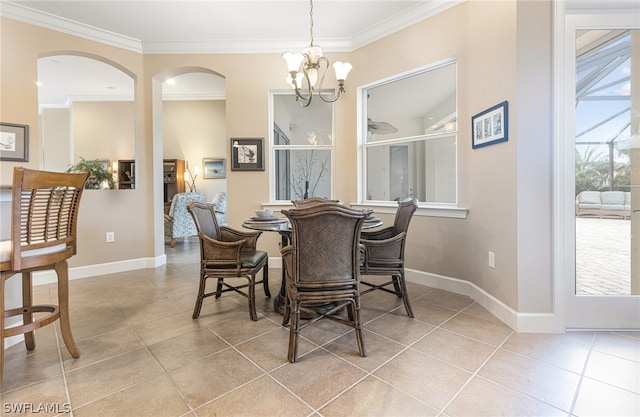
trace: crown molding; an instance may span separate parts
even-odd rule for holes
[[[219,39],[196,41],[143,42],[143,41],[100,29],[4,0],[0,0],[0,15],[16,20],[101,43],[143,54],[199,54],[280,53],[284,50],[295,50],[302,49],[308,45],[308,39],[243,39],[239,40]],[[349,39],[316,39],[326,52],[350,52],[354,50],[464,2],[466,0],[428,0],[411,9],[390,17],[381,23],[361,32]]]
[[[135,52],[143,53],[142,43],[138,40],[100,29],[64,18],[6,1],[0,1],[0,15],[9,18],[41,27],[109,45]]]

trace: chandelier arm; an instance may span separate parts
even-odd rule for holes
[[[328,103],[333,103],[339,98],[341,91],[344,91],[343,84],[344,83],[340,83],[340,87],[337,94],[328,95],[325,93],[323,93],[323,83],[329,67],[329,60],[325,57],[321,57],[318,62],[319,66],[323,61],[325,65],[325,69],[322,75],[318,88],[318,96],[324,101]]]

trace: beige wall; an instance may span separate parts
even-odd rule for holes
[[[551,312],[550,173],[550,110],[551,2],[500,2],[470,1],[348,54],[328,54],[331,60],[348,60],[355,66],[347,81],[347,92],[335,105],[336,152],[335,197],[345,202],[357,202],[356,87],[452,56],[458,59],[459,81],[458,126],[459,204],[470,209],[467,220],[415,216],[407,245],[407,266],[412,269],[470,281],[517,312]],[[62,50],[90,52],[121,64],[136,76],[136,149],[143,176],[135,192],[114,192],[115,197],[104,197],[110,193],[87,193],[81,208],[81,245],[73,264],[82,265],[160,255],[163,246],[152,243],[160,223],[151,218],[163,196],[153,196],[153,156],[162,155],[163,137],[170,134],[153,116],[153,86],[170,76],[194,70],[212,71],[226,78],[226,137],[269,137],[268,90],[285,88],[283,81],[284,64],[278,54],[224,55],[139,55],[5,19],[2,20],[2,88],[0,106],[3,121],[28,124],[37,131],[37,97],[34,84],[37,55]],[[269,198],[268,157],[265,172],[228,172],[229,224],[237,227]],[[469,126],[472,115],[505,100],[509,100],[509,142],[472,151]],[[278,256],[276,234],[264,234],[260,242],[273,256]],[[116,244],[104,244],[104,229],[116,228]],[[544,57],[528,67],[524,59],[532,55],[523,46]],[[13,164],[2,164],[2,183],[7,184]],[[488,268],[487,251],[496,253],[496,269]],[[39,161],[35,152],[28,166],[38,167]],[[95,243],[97,250],[87,251],[87,243]],[[389,224],[393,217],[380,215]],[[260,68],[260,77],[255,77],[255,68]],[[539,193],[539,201],[528,193]],[[229,161],[228,143],[224,151]]]
[[[227,185],[227,179],[204,179],[202,174],[203,170],[203,158],[226,158],[227,139],[226,134],[226,112],[224,100],[205,100],[201,101],[163,101],[163,158],[168,159],[183,159],[190,162],[192,174],[195,174],[194,167],[199,165],[200,173],[196,179],[196,190],[205,195],[205,201],[211,201],[215,194],[220,191],[226,191]]]

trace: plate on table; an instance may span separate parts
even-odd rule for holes
[[[254,216],[249,219],[253,222],[266,222],[275,223],[286,222],[288,218],[281,217],[277,217],[273,216],[269,217],[264,217]]]

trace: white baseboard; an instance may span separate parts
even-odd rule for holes
[[[129,271],[148,268],[154,268],[166,264],[166,255],[164,254],[154,258],[142,258],[106,263],[77,267],[73,267],[69,268],[69,280],[85,278],[95,276]],[[39,285],[53,283],[57,282],[57,277],[54,270],[48,270],[33,273],[33,285]]]
[[[514,310],[501,301],[477,286],[473,283],[468,281],[410,269],[406,269],[406,277],[407,281],[468,296],[479,304],[515,331],[521,333],[552,333],[557,332],[555,325],[555,318],[553,313],[521,313]]]

